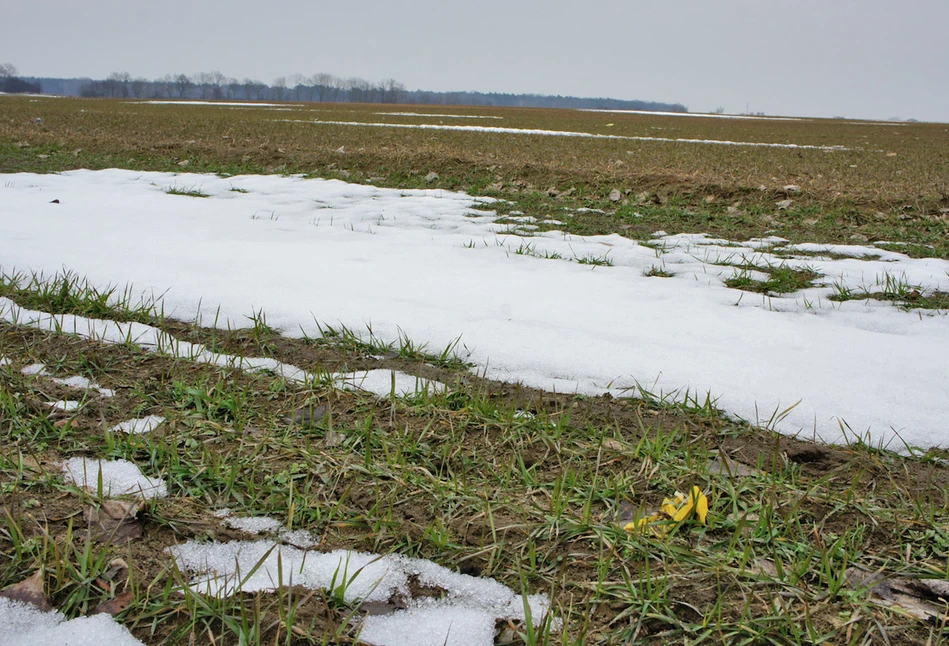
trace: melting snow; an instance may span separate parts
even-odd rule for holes
[[[129,103],[141,103],[155,105],[178,105],[201,106],[236,107],[248,107],[287,108],[288,104],[245,102],[211,101],[187,100],[151,100],[147,101],[137,101]]]
[[[109,497],[128,495],[140,495],[146,499],[161,498],[167,496],[167,489],[164,481],[160,478],[149,478],[143,474],[137,465],[126,460],[104,461],[78,457],[67,460],[63,466],[64,480],[82,487],[92,492],[98,492],[101,477],[102,496]]]
[[[266,516],[239,517],[231,515],[231,510],[223,509],[214,513],[214,517],[223,518],[225,525],[252,535],[263,534],[276,534],[282,543],[303,549],[313,548],[320,543],[309,530],[304,529],[292,530],[285,529],[284,524],[277,520]]]
[[[114,396],[114,390],[103,388],[101,386],[85,377],[77,375],[65,378],[51,378],[54,382],[70,388],[86,390],[96,390],[100,396],[106,398]]]
[[[362,601],[386,602],[395,594],[406,600],[407,608],[387,615],[368,618],[363,624],[361,639],[373,644],[392,646],[410,645],[423,646],[461,643],[463,637],[467,646],[493,645],[495,619],[526,620],[523,597],[495,580],[456,573],[430,561],[394,555],[381,555],[341,550],[325,553],[301,550],[267,541],[223,543],[188,543],[167,548],[180,568],[194,573],[191,590],[211,596],[229,596],[241,591],[272,590],[279,586],[301,585],[313,589],[338,590],[347,604]],[[424,598],[412,599],[408,581],[415,576],[421,585],[443,589],[446,595],[437,602]],[[533,623],[540,625],[549,609],[548,597],[538,594],[527,597]]]
[[[79,646],[142,646],[142,642],[133,637],[125,627],[117,623],[107,614],[100,614],[68,620],[58,611],[45,612],[32,605],[0,597],[0,635],[5,646],[45,646],[56,645]]]
[[[46,402],[46,405],[56,410],[67,412],[72,412],[78,410],[82,406],[80,402],[72,400],[58,400],[60,401]]]
[[[376,369],[372,370],[350,373],[339,373],[333,375],[333,380],[339,387],[369,392],[379,397],[384,398],[393,394],[397,396],[410,396],[422,393],[434,394],[444,392],[447,387],[442,383],[387,369]]]
[[[0,296],[0,320],[50,331],[57,331],[107,343],[134,343],[147,350],[204,363],[255,372],[268,371],[289,381],[305,383],[321,378],[297,367],[268,358],[245,357],[211,352],[204,345],[181,341],[169,334],[147,324],[118,322],[71,315],[53,315],[20,307],[8,299]],[[409,396],[425,392],[443,392],[447,386],[439,382],[388,369],[377,369],[360,372],[331,374],[327,376],[337,387],[374,393],[381,397],[389,396],[394,379],[396,396]],[[129,420],[114,426],[111,430],[129,433],[148,433],[164,420],[155,415],[144,418]],[[44,364],[34,364],[23,369],[26,374],[46,374]]]
[[[755,147],[802,149],[813,149],[831,151],[844,151],[849,149],[838,145],[824,145],[824,146],[788,143],[747,142],[701,139],[611,135],[566,131],[556,131],[537,129],[477,126],[461,126],[437,124],[404,124],[365,122],[354,122],[313,120],[309,121],[297,120],[285,120],[294,123],[301,123],[371,127],[464,131],[489,133],[573,137],[603,139],[662,142]]]
[[[949,445],[944,385],[949,382],[949,362],[932,361],[933,352],[949,342],[949,317],[943,312],[905,312],[883,301],[833,303],[834,286],[872,289],[888,276],[928,290],[949,291],[949,261],[911,257],[890,251],[863,258],[801,255],[778,240],[731,241],[700,235],[669,236],[659,231],[647,244],[612,236],[579,237],[552,230],[526,238],[510,235],[483,210],[485,200],[441,190],[394,190],[330,181],[272,176],[220,177],[112,171],[72,171],[56,175],[6,174],[0,182],[0,270],[56,272],[64,266],[100,285],[126,284],[163,294],[167,315],[200,322],[201,311],[217,313],[220,326],[248,326],[247,313],[263,310],[271,326],[293,335],[319,336],[318,321],[371,332],[376,339],[425,341],[436,352],[460,338],[479,374],[534,387],[587,394],[635,392],[638,385],[671,398],[711,395],[717,406],[735,415],[792,434],[842,441],[841,425],[874,444],[936,446]],[[182,342],[147,326],[28,312],[0,298],[0,318],[122,342],[129,338],[150,348],[249,370],[270,370],[289,379],[307,379],[303,370],[267,359],[236,359]],[[742,263],[809,266],[824,275],[815,286],[779,298],[743,292],[723,286]],[[198,185],[211,197],[201,200],[164,194],[163,185]],[[104,240],[110,241],[110,253],[87,253]],[[672,278],[647,277],[655,267],[673,274]],[[581,265],[595,259],[607,259],[613,266]]]
[[[109,429],[114,432],[120,432],[130,434],[141,434],[150,433],[166,420],[164,417],[156,415],[150,415],[143,418],[136,418],[121,422]]]
[[[384,116],[426,117],[442,118],[477,119],[489,119],[500,120],[505,117],[500,116],[478,115],[450,114],[426,113],[402,112],[376,112],[375,115]]]
[[[654,111],[610,109],[580,109],[580,111],[587,112],[622,114],[637,114],[655,116],[698,117],[728,119],[753,120],[786,121],[802,121],[806,119],[792,117],[786,117],[747,115],[721,114],[707,113],[676,112]]]

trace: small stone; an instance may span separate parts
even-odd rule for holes
[[[40,159],[48,159],[50,155],[46,154],[39,154],[36,156]]]
[[[555,197],[555,198],[559,196],[561,192],[555,187],[549,187],[546,192],[549,197]]]
[[[791,184],[789,185],[784,185],[783,189],[785,193],[797,193],[801,191],[800,186]]]
[[[427,174],[423,180],[427,183],[431,183],[439,179],[439,174],[433,171]]]
[[[704,199],[705,203],[706,203],[710,204],[715,202],[717,198],[713,195],[706,195]]]
[[[340,445],[345,441],[346,437],[344,433],[337,431],[331,430],[326,433],[324,440],[324,446],[327,448],[333,448]]]
[[[862,234],[857,233],[850,236],[849,240],[857,242],[861,242],[865,243],[868,242],[868,237]]]
[[[180,167],[186,167],[190,165],[190,160],[183,160],[176,164]]]
[[[345,152],[345,146],[340,146],[337,150],[336,148],[336,152],[340,154],[344,154]]]
[[[326,406],[322,405],[318,405],[310,407],[310,406],[300,408],[294,411],[292,415],[284,418],[285,422],[291,425],[303,426],[322,421],[326,411]]]
[[[613,189],[609,194],[608,199],[612,202],[618,202],[622,196],[621,192],[617,189]]]
[[[781,200],[776,202],[775,205],[779,210],[785,210],[789,208],[793,202],[791,199]]]
[[[60,200],[58,199],[54,199],[49,202],[52,204],[59,204],[60,202]]]
[[[636,203],[640,204],[644,204],[650,200],[650,192],[645,191],[638,193],[635,197]]]

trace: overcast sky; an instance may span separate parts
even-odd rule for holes
[[[122,0],[0,0],[0,62],[14,63],[22,76],[103,77],[114,71],[128,71],[136,78],[216,70],[232,77],[273,81],[274,77],[321,72],[378,80],[395,77],[409,89],[468,90],[596,96],[684,103],[691,111],[708,111],[720,106],[728,111],[809,116],[894,117],[949,121],[949,0],[677,0],[417,0],[413,2],[289,0],[165,0],[157,3]]]

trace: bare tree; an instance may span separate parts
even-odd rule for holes
[[[134,98],[142,98],[145,94],[149,81],[144,78],[140,77],[133,80],[132,81],[130,86],[131,94]]]
[[[129,84],[131,77],[128,72],[112,72],[106,79],[103,84],[105,94],[109,97],[114,98],[127,98],[129,95]]]
[[[246,99],[253,100],[260,100],[267,86],[261,81],[248,78],[243,79],[243,87]]]
[[[17,77],[17,68],[11,63],[4,63],[0,65],[0,79],[4,79]]]
[[[151,89],[150,96],[154,98],[165,97],[170,97],[174,95],[175,81],[173,75],[167,74],[157,79],[149,84]]]
[[[227,95],[228,99],[235,99],[239,98],[242,86],[239,80],[235,78],[228,78],[227,81]]]
[[[371,101],[372,90],[372,86],[367,80],[357,77],[353,77],[346,80],[346,88],[349,94],[349,100],[355,102],[367,102]]]
[[[305,87],[307,80],[305,76],[299,73],[294,73],[288,78],[289,86],[292,90],[295,101],[302,101],[301,97]]]
[[[287,78],[282,76],[275,79],[274,80],[271,86],[272,89],[271,98],[277,101],[282,101],[286,100]]]
[[[329,100],[337,91],[336,77],[328,73],[316,73],[311,78],[311,83],[315,86],[319,101],[322,102]]]
[[[182,73],[174,77],[174,82],[179,98],[185,98],[185,97],[192,85],[191,79],[186,75]]]
[[[223,87],[228,79],[224,74],[217,70],[209,72],[208,77],[208,81],[210,85],[211,97],[214,99],[223,99]]]
[[[205,100],[211,98],[212,86],[210,73],[204,72],[200,72],[193,75],[194,84],[197,86],[200,92],[200,98]]]
[[[401,83],[391,78],[383,81],[382,83],[383,95],[382,102],[393,103],[400,103],[404,97],[405,91],[405,86]]]

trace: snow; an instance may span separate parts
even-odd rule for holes
[[[350,373],[334,373],[333,380],[339,387],[355,390],[360,390],[374,394],[378,397],[385,398],[393,394],[397,396],[411,396],[422,393],[436,394],[444,392],[447,387],[437,381],[424,379],[411,375],[387,369],[375,369],[366,371]]]
[[[745,142],[724,140],[611,135],[566,131],[501,127],[444,125],[440,124],[405,124],[366,122],[355,122],[320,120],[283,120],[292,123],[298,123],[368,127],[462,131],[487,133],[552,136],[622,140],[679,143],[776,148],[805,149],[813,149],[829,151],[847,151],[845,147],[837,145],[827,145],[823,146],[788,143]]]
[[[140,495],[146,499],[167,497],[166,483],[160,478],[149,478],[142,473],[138,466],[131,462],[123,460],[105,461],[77,457],[67,460],[63,465],[64,480],[95,493],[99,491],[99,482],[101,476],[101,494],[104,498],[126,495]]]
[[[497,619],[526,621],[523,597],[495,580],[457,573],[424,559],[341,550],[325,553],[301,550],[267,541],[247,541],[202,543],[193,541],[166,549],[180,568],[195,575],[189,586],[193,591],[211,596],[229,596],[237,593],[274,589],[279,586],[301,585],[313,589],[321,588],[340,595],[348,605],[361,601],[387,602],[394,594],[405,600],[406,608],[387,615],[369,617],[363,623],[360,640],[381,646],[463,644],[470,646],[491,646],[494,642],[494,626]],[[546,595],[538,594],[527,597],[532,621],[537,626],[543,621],[550,607]],[[416,576],[421,586],[442,588],[446,595],[438,600],[410,597],[409,579]]]
[[[781,117],[762,115],[745,115],[706,113],[677,112],[655,111],[609,109],[580,109],[580,111],[585,112],[620,114],[635,114],[655,116],[694,117],[748,120],[791,121],[802,121],[806,119],[792,117]]]
[[[155,105],[179,105],[202,106],[235,107],[248,107],[287,108],[288,104],[271,103],[241,102],[217,101],[181,100],[150,100],[148,101],[137,101],[128,103],[139,103]]]
[[[45,376],[49,377],[51,381],[69,388],[85,390],[96,390],[100,396],[106,398],[114,396],[114,390],[103,388],[94,382],[85,377],[79,375],[62,378],[50,377],[45,364],[39,363],[33,363],[21,369],[21,374],[32,376]],[[0,361],[0,366],[5,365],[5,361]]]
[[[374,646],[421,646],[425,645],[440,646],[462,646],[493,645],[496,619],[490,612],[455,607],[435,602],[424,606],[386,615],[370,616],[364,619],[359,636],[360,641]]]
[[[247,357],[211,352],[202,345],[183,341],[150,325],[135,323],[126,323],[68,315],[51,315],[44,312],[22,308],[8,298],[0,297],[0,320],[44,330],[62,332],[106,343],[133,343],[145,349],[180,358],[252,372],[268,371],[291,382],[306,383],[321,378],[292,365],[267,358]],[[386,397],[393,393],[400,397],[445,391],[446,386],[434,380],[424,379],[395,370],[377,369],[368,371],[345,373],[330,373],[325,377],[338,388],[373,393],[380,397]],[[144,418],[129,420],[115,426],[110,430],[130,433],[147,433],[164,420],[156,415]],[[24,374],[46,374],[44,364],[34,364],[23,369]],[[103,389],[107,394],[113,391]]]
[[[72,412],[78,410],[82,406],[80,402],[72,400],[60,400],[52,402],[46,402],[46,405],[56,410],[67,412]]]
[[[445,118],[474,119],[491,119],[500,120],[505,118],[501,116],[479,115],[451,114],[425,113],[403,112],[376,112],[375,115],[382,116],[426,117]]]
[[[137,418],[124,421],[113,426],[110,430],[114,432],[120,432],[128,434],[141,434],[150,433],[166,420],[164,417],[157,415],[150,415],[143,418]]]
[[[256,517],[229,517],[225,520],[225,524],[230,527],[254,535],[262,533],[273,533],[279,531],[283,526],[281,522],[269,517],[262,516]]]
[[[68,620],[58,611],[45,612],[32,605],[0,597],[0,632],[5,646],[46,646],[55,645],[78,646],[100,646],[105,643],[111,646],[142,646],[142,642],[133,637],[125,627],[117,623],[107,614],[100,614]]]
[[[903,442],[922,447],[949,445],[944,384],[949,383],[949,362],[931,360],[949,338],[949,317],[944,312],[902,311],[890,303],[871,301],[832,302],[833,285],[871,288],[889,276],[929,290],[949,291],[949,261],[913,258],[867,245],[864,259],[797,255],[780,240],[730,241],[699,235],[657,236],[643,244],[617,236],[578,237],[551,230],[524,238],[503,233],[487,200],[441,190],[397,190],[299,177],[182,175],[111,170],[68,172],[56,175],[17,174],[0,177],[0,270],[54,273],[65,267],[101,286],[130,284],[139,293],[163,294],[165,315],[233,328],[249,325],[247,314],[264,311],[268,324],[292,336],[319,336],[319,324],[340,325],[385,341],[406,337],[437,352],[459,339],[479,375],[563,392],[628,394],[639,386],[671,399],[711,395],[717,406],[737,417],[774,426],[782,432],[840,442],[858,434],[870,442],[900,449]],[[271,360],[230,358],[178,340],[147,326],[32,313],[0,298],[0,318],[122,342],[130,338],[149,347],[217,364],[269,371],[292,380],[306,380],[305,370]],[[817,286],[779,298],[727,289],[722,283],[744,262],[812,267],[825,275]],[[201,185],[207,200],[165,194],[166,186]],[[378,376],[380,397],[390,393],[391,375]],[[675,274],[671,279],[643,276],[654,266]],[[527,244],[535,255],[560,254],[557,261],[515,252]],[[613,266],[582,265],[575,260],[608,259]]]

